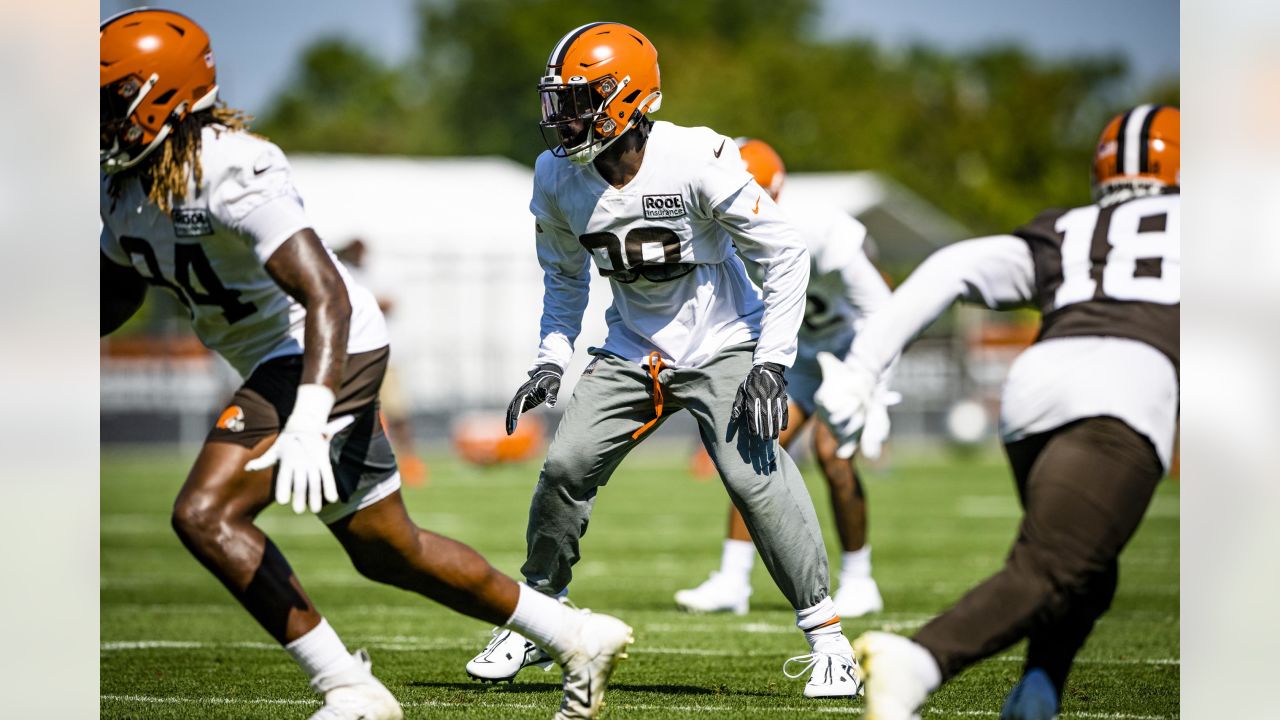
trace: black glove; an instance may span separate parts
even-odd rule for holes
[[[562,369],[553,364],[543,364],[528,373],[530,378],[519,388],[507,409],[506,418],[506,431],[509,436],[514,432],[520,414],[537,407],[545,402],[550,407],[555,407],[561,383]]]
[[[776,363],[761,363],[753,367],[737,391],[732,412],[733,420],[745,416],[749,433],[761,439],[775,439],[788,427],[789,417],[788,399],[785,389],[784,367]]]

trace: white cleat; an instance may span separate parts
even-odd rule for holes
[[[887,632],[866,632],[854,642],[855,654],[861,665],[866,686],[866,720],[920,720],[919,712],[930,692],[930,688],[917,670],[916,655],[922,650],[907,638]]]
[[[856,618],[883,611],[883,600],[875,580],[870,577],[858,577],[856,578],[841,578],[838,589],[833,599],[837,615],[847,619]]]
[[[553,720],[588,720],[597,718],[603,705],[605,691],[612,673],[619,662],[627,657],[626,647],[635,641],[632,628],[622,621],[609,615],[592,614],[589,610],[582,610],[580,616],[582,620],[575,643],[562,660],[563,679],[562,683],[563,695],[561,705]]]
[[[540,648],[520,634],[497,626],[493,631],[493,637],[484,650],[468,662],[465,669],[469,676],[482,682],[512,682],[519,671],[525,667],[538,666],[547,671],[553,663],[551,657]]]
[[[784,663],[783,672],[788,678],[797,679],[809,671],[810,677],[804,689],[804,697],[823,698],[857,697],[862,691],[861,677],[852,649],[844,636],[840,635],[823,646],[823,650],[816,649],[810,654],[791,658]],[[802,666],[794,672],[789,667],[795,662]]]
[[[711,613],[730,612],[736,615],[745,615],[749,608],[749,598],[752,591],[750,586],[734,580],[715,570],[708,579],[695,588],[680,590],[675,593],[675,602],[684,611],[699,613]]]
[[[386,687],[371,674],[371,659],[366,651],[362,649],[353,654],[359,665],[342,673],[318,678],[311,683],[316,690],[323,693],[324,705],[311,716],[309,720],[403,720],[403,712],[398,702]]]

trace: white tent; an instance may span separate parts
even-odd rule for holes
[[[377,294],[394,300],[390,320],[393,355],[410,401],[418,408],[444,410],[503,406],[522,380],[537,348],[543,278],[534,253],[533,219],[527,209],[532,186],[532,170],[503,158],[428,159],[368,156],[298,155],[291,158],[296,182],[318,233],[335,249],[359,236],[368,248],[368,270],[362,278]],[[603,313],[610,301],[608,283],[597,276],[574,363],[567,374],[566,395],[587,359],[585,348],[604,339]]]

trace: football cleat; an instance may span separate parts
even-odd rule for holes
[[[1043,670],[1036,668],[1026,673],[1014,687],[1006,700],[999,716],[1000,720],[1052,720],[1058,716],[1058,694],[1052,682]]]
[[[919,675],[912,655],[918,650],[910,639],[887,632],[867,632],[853,642],[854,652],[862,670],[865,687],[867,720],[920,720],[919,711],[930,693],[927,681]]]
[[[870,577],[857,577],[855,578],[841,578],[838,590],[833,598],[836,614],[842,618],[855,618],[883,611],[883,601],[877,585],[874,579]]]
[[[810,676],[804,689],[804,696],[811,698],[857,697],[862,691],[861,678],[853,652],[847,639],[842,634],[822,642],[822,650],[815,648],[811,654],[789,658],[783,665],[783,672],[788,678],[798,679],[808,672]],[[793,671],[789,668],[794,664],[800,664],[799,669]]]
[[[688,612],[705,613],[731,612],[736,615],[745,615],[749,609],[749,597],[752,591],[749,585],[730,579],[729,576],[717,571],[711,573],[708,579],[695,588],[679,590],[675,595],[675,601],[678,607]]]
[[[310,716],[309,720],[402,720],[403,712],[398,702],[386,687],[371,674],[371,661],[367,652],[362,649],[353,654],[358,666],[341,673],[317,678],[312,682],[313,688],[324,694],[324,705]]]
[[[468,662],[465,669],[469,676],[482,682],[512,682],[519,671],[526,667],[537,665],[547,671],[553,663],[552,658],[540,648],[520,634],[497,626],[493,631],[493,637],[484,650]]]
[[[581,621],[574,644],[561,659],[563,674],[562,687],[563,693],[561,706],[553,720],[589,720],[597,717],[603,705],[605,689],[617,664],[627,657],[626,647],[635,641],[632,628],[622,621],[609,615],[592,614],[589,610],[580,610]]]

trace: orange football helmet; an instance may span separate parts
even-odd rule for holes
[[[772,147],[763,141],[751,138],[739,137],[736,141],[742,158],[746,164],[748,171],[762,188],[766,190],[775,201],[778,199],[784,182],[786,173],[784,164],[781,158]]]
[[[172,131],[174,125],[191,113],[213,107],[217,96],[215,63],[207,33],[192,20],[178,13],[162,10],[140,9],[113,16],[100,25],[100,165],[105,172],[112,173],[134,166],[159,146]]]
[[[546,71],[538,85],[542,103],[541,129],[548,146],[557,157],[566,157],[578,164],[587,164],[649,113],[657,111],[661,105],[660,75],[656,49],[644,35],[629,26],[611,22],[596,22],[581,26],[562,37],[551,52]],[[553,131],[554,143],[546,131]]]
[[[1143,104],[1118,115],[1106,125],[1097,144],[1092,165],[1092,183],[1095,200],[1099,200],[1117,191],[1126,190],[1148,193],[1163,187],[1180,185],[1180,114],[1178,108],[1160,105]]]

